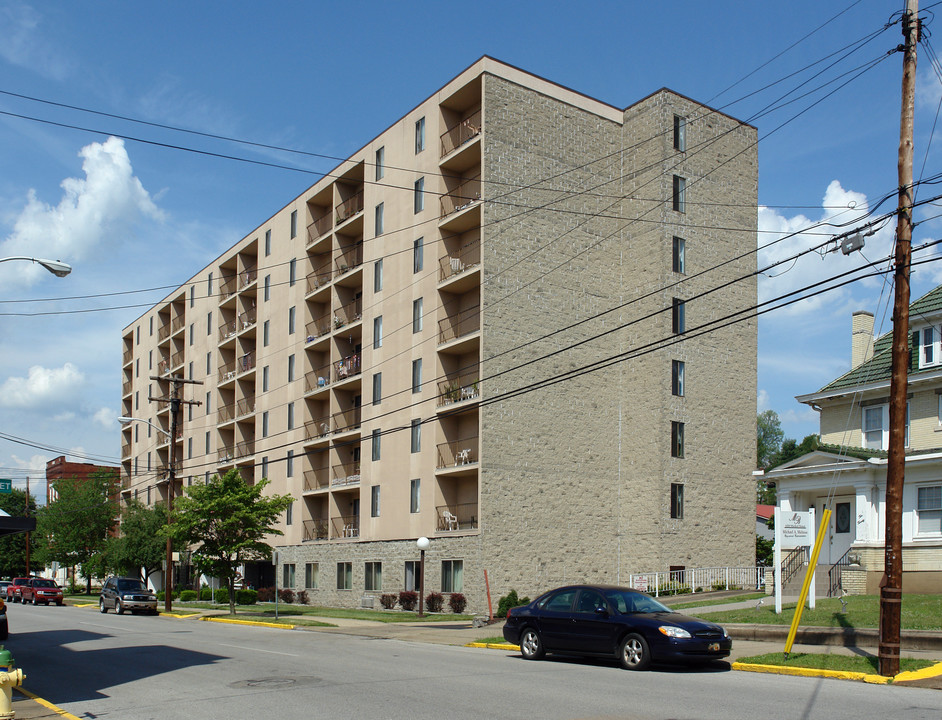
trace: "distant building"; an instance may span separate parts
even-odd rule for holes
[[[774,540],[774,530],[768,526],[772,520],[774,513],[774,505],[757,504],[756,509],[756,536],[769,540]]]
[[[65,455],[54,458],[46,463],[46,504],[56,501],[56,494],[53,485],[54,481],[64,478],[72,478],[85,479],[98,472],[110,472],[117,478],[120,473],[120,467],[111,465],[98,465],[90,463],[80,463],[67,461]]]

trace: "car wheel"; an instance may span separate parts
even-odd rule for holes
[[[619,660],[624,668],[630,670],[645,670],[649,665],[651,660],[649,647],[645,639],[640,634],[632,633],[626,636],[622,641],[619,647]]]
[[[99,607],[100,613],[104,614],[107,613],[107,607],[106,607],[104,598],[100,598],[99,605]]]
[[[534,628],[526,628],[523,632],[520,639],[520,648],[523,658],[529,660],[537,660],[543,657],[545,653],[540,635]]]
[[[121,603],[120,599],[115,599],[115,610],[116,614],[120,615],[124,613],[124,609]]]
[[[64,602],[62,601],[58,601],[57,600],[56,605],[60,607],[63,606]]]

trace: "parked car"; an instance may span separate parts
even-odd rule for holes
[[[34,605],[39,604],[47,605],[51,602],[55,602],[59,606],[63,606],[63,591],[54,580],[43,578],[31,578],[28,583],[22,586],[21,593],[21,600],[24,604],[31,601]]]
[[[727,632],[719,625],[675,612],[647,594],[629,588],[604,585],[577,585],[558,588],[545,593],[529,604],[509,609],[503,632],[506,641],[520,646],[522,656],[529,660],[540,659],[546,653],[616,658],[628,670],[644,670],[653,662],[702,663],[726,657],[731,653],[732,642]]]
[[[100,593],[99,608],[101,613],[106,613],[109,608],[122,615],[125,610],[129,610],[133,613],[144,612],[157,615],[157,597],[139,578],[109,577],[103,585]]]
[[[5,580],[0,580],[0,598],[6,599],[7,589],[11,585],[11,581]]]
[[[2,597],[0,597],[0,640],[7,640],[9,632],[8,627],[8,619],[6,613],[6,606]]]
[[[23,587],[27,585],[31,578],[25,577],[19,577],[13,579],[11,583],[7,588],[6,593],[7,602],[21,602],[22,594]]]

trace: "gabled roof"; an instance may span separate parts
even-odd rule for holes
[[[822,388],[818,393],[840,390],[889,380],[891,373],[892,331],[884,334],[875,341],[871,359],[859,365]],[[942,311],[942,284],[927,293],[910,305],[910,319],[930,315],[934,315]],[[919,369],[917,359],[913,355],[917,351],[910,342],[910,376],[916,376],[922,373],[937,372],[937,367]]]

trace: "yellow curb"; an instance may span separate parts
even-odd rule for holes
[[[59,716],[68,720],[80,720],[78,717],[37,696],[21,687],[17,687],[15,690],[55,713]]]
[[[859,672],[839,671],[809,668],[767,665],[734,662],[731,666],[733,670],[810,677],[823,677],[828,678],[861,681],[873,684],[888,684],[892,679],[883,676]]]
[[[80,608],[91,607],[98,607],[98,603],[77,603],[72,606]]]
[[[466,647],[493,649],[512,651],[518,651],[520,646],[507,643],[487,643],[473,642],[467,644]]]
[[[179,613],[168,613],[160,610],[159,615],[165,617],[172,617],[178,619],[185,619],[195,617],[199,615],[199,613],[178,614]]]
[[[919,680],[942,675],[942,663],[938,663],[932,666],[918,670],[901,672],[894,677],[894,681],[904,681]]]
[[[272,623],[261,621],[242,620],[227,618],[207,616],[199,618],[203,621],[219,622],[233,624],[250,625],[268,627],[279,629],[294,629],[295,625]]]

